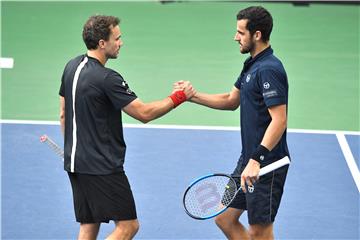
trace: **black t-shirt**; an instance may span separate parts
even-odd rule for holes
[[[235,87],[240,90],[241,137],[242,143],[242,151],[240,159],[243,166],[247,164],[252,154],[262,141],[265,132],[271,121],[271,117],[267,109],[277,105],[288,104],[288,82],[285,70],[280,60],[273,55],[273,50],[269,47],[257,55],[253,58],[249,58],[245,61],[243,69],[240,75],[235,83]],[[286,130],[277,145],[276,145],[262,164],[265,165],[289,155],[286,138]]]
[[[105,67],[96,59],[85,55],[81,55],[69,61],[66,66],[63,73],[59,94],[65,98],[65,128],[64,167],[66,171],[88,174],[103,175],[123,171],[123,165],[125,156],[126,146],[123,135],[121,109],[137,98],[135,93],[131,91],[129,87],[120,74],[110,69]]]

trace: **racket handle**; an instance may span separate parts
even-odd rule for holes
[[[51,138],[46,135],[42,135],[40,138],[40,142],[45,143],[59,156],[63,159],[64,157],[64,153],[63,149],[54,142]]]
[[[270,164],[260,169],[259,176],[262,176],[268,173],[286,165],[290,164],[290,160],[288,156],[285,156],[285,157]]]
[[[290,164],[290,160],[288,156],[285,156],[285,157],[270,164],[260,169],[259,176],[259,177],[264,175],[268,173],[284,166]],[[231,175],[231,177],[236,178],[241,178],[241,175]]]

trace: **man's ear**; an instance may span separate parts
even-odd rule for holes
[[[102,38],[100,41],[99,39],[98,45],[100,49],[106,48],[105,47],[105,42]]]
[[[262,37],[262,33],[260,31],[256,31],[254,34],[254,36],[255,40],[260,41]]]

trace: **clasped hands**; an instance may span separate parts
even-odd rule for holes
[[[186,96],[187,101],[188,100],[190,99],[196,94],[196,90],[195,90],[190,82],[191,81],[187,81],[181,80],[182,81],[175,82],[173,85],[173,89],[172,93],[175,93],[177,91],[183,91]]]

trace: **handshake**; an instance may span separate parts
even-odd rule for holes
[[[183,80],[176,82],[173,85],[173,90],[171,95],[169,96],[172,100],[174,104],[174,108],[186,101],[191,99],[196,93],[196,91],[193,87],[191,83],[188,81],[181,81]]]

